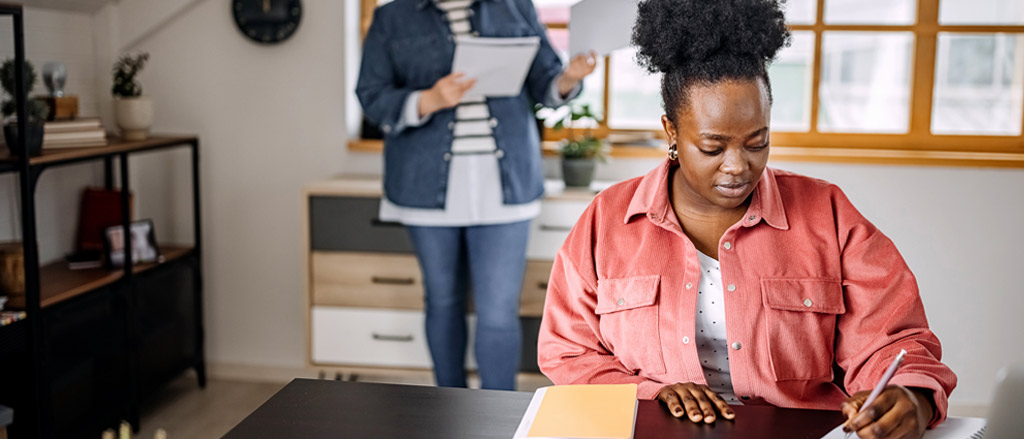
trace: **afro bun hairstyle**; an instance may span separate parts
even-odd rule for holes
[[[782,47],[789,44],[790,38],[781,5],[786,0],[639,0],[637,19],[633,30],[632,43],[637,49],[637,62],[651,73],[662,73],[662,95],[666,114],[674,123],[676,114],[688,97],[688,88],[695,84],[710,84],[728,80],[738,80],[762,78],[770,89],[766,68]]]

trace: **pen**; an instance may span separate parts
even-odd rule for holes
[[[902,363],[904,358],[907,353],[906,349],[901,349],[901,350],[874,388],[858,411],[859,414],[862,411],[873,402],[888,384],[895,372]],[[848,438],[852,432],[845,434],[845,438]]]

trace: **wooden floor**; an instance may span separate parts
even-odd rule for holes
[[[187,373],[168,386],[149,404],[142,410],[140,433],[135,437],[142,439],[151,439],[158,428],[165,429],[168,439],[205,438],[220,438],[283,387],[286,383],[274,384],[230,381],[209,379],[205,389],[199,389],[194,373]]]

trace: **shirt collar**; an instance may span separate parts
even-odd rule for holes
[[[665,159],[663,163],[651,171],[642,178],[631,200],[624,219],[624,223],[628,223],[633,216],[645,213],[653,218],[660,216],[664,218],[671,210],[668,187],[671,168],[677,166],[673,160]],[[782,199],[773,169],[766,167],[752,195],[751,202],[746,215],[741,221],[741,225],[745,227],[751,227],[755,225],[762,219],[772,227],[782,230],[788,230],[788,224]]]

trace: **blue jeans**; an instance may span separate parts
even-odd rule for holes
[[[474,347],[483,389],[514,390],[522,345],[519,311],[520,294],[524,271],[529,220],[508,224],[461,227],[433,227],[407,226],[422,270],[425,285],[426,333],[437,385],[449,387],[467,387],[465,363],[467,343],[467,285],[472,284],[474,312],[478,315]]]

